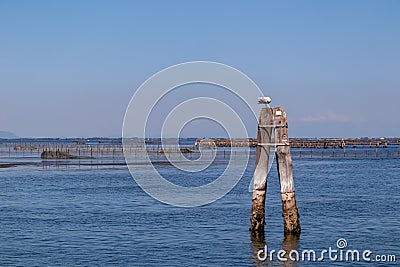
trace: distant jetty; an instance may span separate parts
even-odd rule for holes
[[[290,139],[290,147],[295,148],[321,148],[325,149],[330,148],[344,148],[348,147],[355,148],[359,146],[374,148],[381,148],[379,147],[387,148],[391,144],[400,144],[400,138],[376,138],[372,139],[368,138],[362,139],[316,139],[298,138]],[[218,147],[257,147],[257,139],[197,139],[196,142],[196,146],[211,147],[215,146]]]
[[[66,152],[62,152],[58,150],[56,151],[43,151],[41,154],[41,158],[44,159],[70,159],[77,158],[77,157],[70,154]]]
[[[41,158],[44,159],[79,159],[88,158],[92,158],[94,157],[86,156],[78,156],[72,155],[67,152],[63,152],[59,150],[55,151],[46,151],[48,150],[41,152]]]
[[[197,139],[195,143],[195,147],[199,148],[200,147],[206,148],[219,147],[256,147],[257,145],[257,140],[253,139]]]

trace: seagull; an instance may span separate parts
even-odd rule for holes
[[[269,108],[269,103],[271,102],[271,98],[269,97],[259,97],[258,99],[258,103],[261,104],[266,104]]]

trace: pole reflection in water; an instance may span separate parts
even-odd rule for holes
[[[266,245],[264,232],[251,232],[250,235],[251,243],[253,254],[252,256],[254,260],[254,266],[258,267],[265,266],[268,264],[268,259],[264,260],[260,260],[258,255],[260,250],[264,250],[265,246]]]
[[[292,250],[293,251],[298,251],[298,245],[299,235],[293,234],[285,234],[285,236],[282,243],[282,251],[283,249],[286,253],[285,254],[286,261],[282,261],[281,264],[282,262],[281,266],[290,267],[298,266],[296,261],[291,260],[291,258],[289,256]],[[296,255],[292,255],[292,258],[296,258]]]
[[[275,266],[294,267],[298,266],[298,262],[294,260],[291,260],[289,256],[292,251],[298,251],[298,247],[299,235],[290,234],[286,234],[282,242],[281,248],[268,247],[268,245],[265,240],[265,237],[263,233],[256,234],[250,234],[252,250],[253,252],[252,257],[254,261],[254,266],[258,267],[265,266]],[[278,260],[278,254],[280,250],[285,252],[283,258],[286,260]],[[296,260],[296,252],[292,253],[292,258]]]

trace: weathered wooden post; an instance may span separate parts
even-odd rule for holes
[[[257,138],[256,156],[255,169],[253,179],[252,205],[251,224],[250,231],[255,234],[264,233],[265,215],[265,202],[268,170],[268,166],[270,154],[272,128],[273,122],[273,116],[272,109],[267,107],[262,109],[260,113]]]
[[[250,230],[253,234],[262,236],[264,235],[265,213],[265,202],[267,183],[267,177],[269,169],[270,153],[270,149],[272,146],[276,147],[276,158],[279,178],[282,203],[282,214],[284,221],[284,234],[300,234],[301,229],[300,226],[298,210],[296,202],[291,158],[288,134],[288,127],[286,113],[281,107],[273,108],[267,106],[261,110],[259,120],[257,140],[256,157],[255,169],[253,178],[252,209]],[[270,98],[268,102],[262,102],[260,99],[260,103],[269,104]],[[274,136],[274,140],[272,142],[272,136]]]
[[[292,157],[291,159],[288,131],[288,126],[286,112],[281,107],[273,108],[275,127],[275,142],[277,147],[276,152],[276,159],[280,185],[282,204],[282,214],[284,222],[284,234],[300,234],[301,230],[300,226],[299,215],[296,200],[294,187],[294,183],[292,165]]]

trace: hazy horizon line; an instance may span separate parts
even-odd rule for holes
[[[342,136],[338,137],[333,136],[327,137],[328,136],[323,137],[309,136],[293,136],[288,139],[378,139],[382,138],[387,139],[400,139],[400,136],[346,136],[348,137]],[[84,136],[62,137],[57,137],[53,136],[53,137],[48,136],[38,137],[27,137],[20,136],[13,138],[0,138],[0,140],[8,140],[31,139],[123,139],[122,137],[97,136]],[[218,136],[186,136],[184,137],[163,137],[162,139],[208,139],[206,138],[215,139],[255,139],[258,137],[234,137],[234,138]],[[143,138],[137,137],[125,137],[124,139],[142,139]],[[161,137],[145,137],[145,139],[161,139]]]

